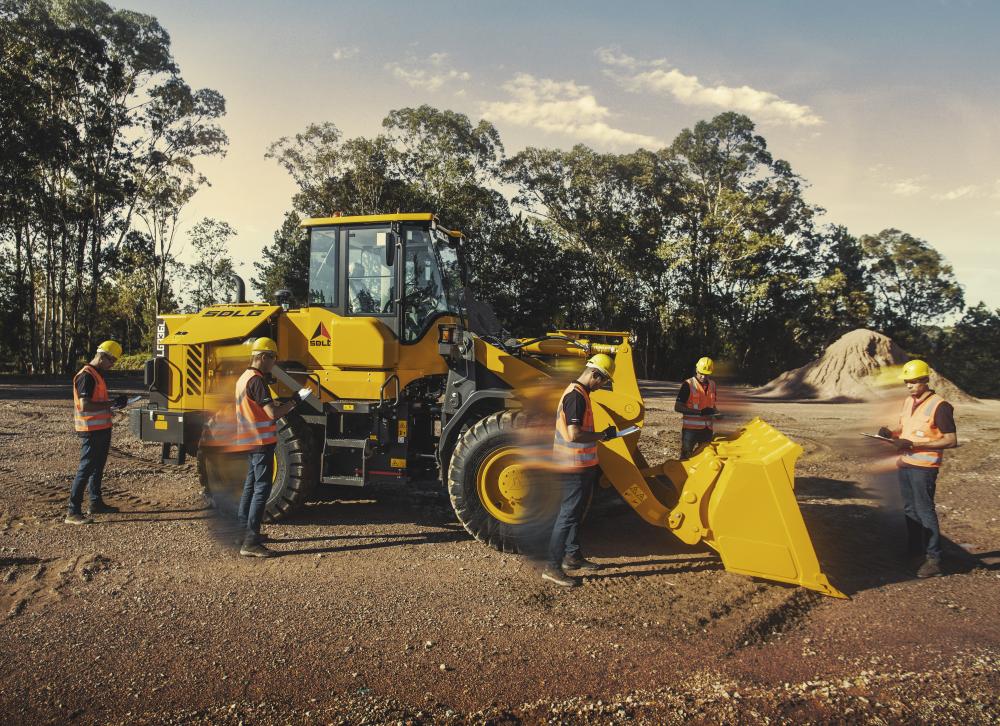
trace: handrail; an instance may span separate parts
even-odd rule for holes
[[[385,404],[384,392],[389,383],[395,380],[395,398],[393,405],[398,405],[401,391],[400,388],[400,380],[397,374],[393,373],[382,385],[379,392],[379,405],[381,406]]]

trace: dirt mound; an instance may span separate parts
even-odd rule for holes
[[[893,381],[879,379],[879,374],[889,367],[902,365],[912,358],[888,336],[866,329],[857,329],[844,335],[828,347],[821,357],[799,368],[787,371],[761,387],[752,391],[753,395],[770,398],[812,399],[830,401],[860,401],[887,396],[898,396],[902,386],[885,384]],[[944,377],[932,371],[930,386],[948,400],[970,402],[977,400]]]

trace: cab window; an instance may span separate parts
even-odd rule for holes
[[[433,316],[450,309],[444,280],[429,230],[423,229],[407,229],[406,233],[404,282],[405,296],[403,342],[413,342],[417,340]]]
[[[313,305],[332,307],[337,305],[337,285],[339,262],[336,228],[312,228],[310,236],[309,302]]]
[[[393,268],[385,264],[388,227],[364,227],[347,230],[348,258],[348,271],[347,310],[348,314],[373,316],[393,315],[395,310]]]

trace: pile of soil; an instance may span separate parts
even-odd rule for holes
[[[874,331],[862,328],[849,332],[830,345],[821,357],[799,368],[787,371],[751,393],[756,396],[771,398],[810,399],[838,402],[867,401],[888,395],[898,396],[902,388],[896,385],[885,385],[892,382],[892,376],[878,376],[885,368],[902,365],[912,358],[889,337]],[[948,400],[970,402],[977,400],[944,377],[932,370],[931,387]]]

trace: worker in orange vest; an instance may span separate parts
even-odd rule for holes
[[[273,482],[275,449],[278,439],[278,422],[311,394],[310,388],[302,388],[286,403],[278,403],[272,398],[268,385],[269,375],[275,364],[278,350],[275,341],[265,336],[254,340],[251,349],[251,364],[238,380],[235,389],[235,437],[228,449],[232,451],[246,451],[248,456],[248,469],[237,514],[237,522],[245,532],[240,552],[242,556],[269,557],[275,553],[261,544],[266,538],[261,534],[261,525]]]
[[[578,579],[566,574],[566,569],[590,572],[599,570],[600,566],[586,559],[581,552],[579,538],[579,526],[598,477],[597,442],[614,438],[617,432],[614,425],[595,433],[590,393],[610,382],[614,373],[614,360],[607,354],[597,354],[589,359],[579,377],[565,389],[557,408],[553,450],[557,466],[561,469],[562,499],[549,542],[548,562],[542,573],[542,578],[561,586],[572,587],[579,584]]]
[[[719,415],[716,408],[717,400],[717,388],[712,376],[714,372],[714,361],[708,357],[702,357],[696,362],[695,375],[682,383],[677,396],[674,411],[683,414],[681,438],[681,459],[689,459],[697,446],[711,441],[713,436],[713,421]]]
[[[929,387],[930,367],[923,360],[911,360],[903,366],[902,377],[909,394],[904,400],[898,423],[894,428],[882,427],[879,431],[880,435],[891,439],[900,452],[897,467],[908,537],[908,551],[911,556],[922,557],[923,561],[916,574],[922,578],[937,576],[942,573],[940,530],[934,500],[937,478],[943,458],[943,449],[957,447],[957,435],[953,406]]]
[[[78,372],[73,378],[74,427],[81,441],[81,452],[78,470],[71,487],[66,524],[78,525],[91,523],[91,519],[81,512],[84,488],[88,488],[90,500],[88,514],[113,513],[119,509],[104,502],[101,488],[104,469],[110,448],[113,410],[125,406],[128,397],[120,395],[112,402],[102,373],[113,367],[122,352],[121,346],[113,340],[106,340],[99,345],[93,359]]]

